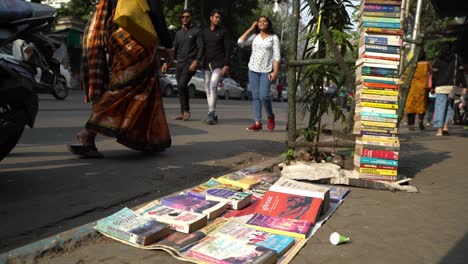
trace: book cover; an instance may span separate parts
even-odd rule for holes
[[[295,240],[291,237],[282,235],[275,234],[261,230],[256,229],[234,220],[231,220],[213,232],[210,236],[215,236],[219,234],[230,236],[245,243],[264,247],[275,251],[279,255],[281,255],[292,246]]]
[[[366,52],[386,53],[391,54],[399,54],[400,52],[400,47],[398,46],[381,45],[373,44],[364,44],[363,46],[359,47],[359,54],[362,54]]]
[[[400,23],[400,19],[398,18],[389,18],[380,16],[376,17],[368,16],[362,16],[362,20],[363,22],[370,21],[375,22],[392,23]]]
[[[394,65],[398,66],[400,62],[396,60],[391,60],[375,58],[371,58],[363,56],[356,60],[355,64],[358,66],[364,63],[383,64]]]
[[[266,182],[272,184],[274,184],[279,178],[279,176],[272,173],[262,172],[250,172],[252,173],[245,174],[245,177],[250,179],[254,179],[258,180],[262,182]]]
[[[398,102],[392,101],[377,100],[373,99],[362,98],[358,100],[355,100],[356,104],[360,104],[362,102],[379,103],[382,104],[391,104],[395,105],[399,103]]]
[[[244,243],[243,241],[227,236],[217,235],[219,236],[209,236],[204,239],[193,247],[188,252],[188,256],[203,262],[226,264],[231,263],[235,264],[244,263],[275,263],[277,259],[275,251],[259,246]]]
[[[247,222],[246,225],[251,226],[254,228],[277,234],[279,234],[304,239],[309,231],[311,227],[312,223],[308,221],[304,220],[291,219],[271,216],[265,215],[259,213],[255,213]]]
[[[231,173],[226,175],[225,175],[218,178],[216,179],[220,182],[225,184],[229,184],[240,187],[244,190],[250,190],[261,182],[262,181],[254,178],[249,178],[244,175],[241,175],[237,173]]]
[[[206,191],[212,188],[219,188],[232,190],[236,191],[240,191],[243,189],[240,187],[228,184],[224,184],[220,182],[213,178],[208,181],[195,187],[187,192],[188,195],[197,198],[201,199],[205,199]]]
[[[366,174],[360,173],[359,178],[361,179],[373,181],[395,181],[397,180],[397,176],[390,176],[380,175]]]
[[[257,207],[255,212],[258,213],[269,216],[300,220],[305,220],[314,224],[320,212],[323,200],[319,198],[305,196],[301,195],[277,192],[269,190],[264,196]],[[329,198],[329,190],[327,193]]]
[[[399,84],[400,80],[397,76],[397,78],[393,77],[378,77],[366,76],[362,76],[361,79],[364,82],[371,82],[378,83],[391,84],[395,85]]]
[[[402,36],[403,35],[403,31],[399,29],[380,28],[376,27],[364,27],[366,28],[362,28],[362,31],[369,34],[377,34],[394,35],[398,35]]]
[[[355,115],[354,120],[357,121],[371,121],[378,122],[395,123],[395,124],[397,123],[397,119],[389,118],[385,118],[370,116],[359,115]]]
[[[361,137],[356,137],[356,140],[364,141],[377,142],[381,142],[394,144],[398,144],[400,143],[398,138],[390,137],[371,136],[359,136]]]
[[[263,195],[264,194],[271,188],[272,184],[268,182],[261,182],[260,184],[252,188],[252,192]]]
[[[235,217],[237,218],[243,216],[250,215],[254,214],[257,207],[260,202],[261,198],[254,195],[252,197],[251,203],[246,207],[240,210],[229,210],[222,216],[225,218],[230,218]]]
[[[401,87],[398,85],[392,84],[388,84],[377,82],[366,82],[368,81],[362,83],[363,87],[365,87],[369,89],[393,89],[397,90]]]
[[[145,209],[141,214],[144,216],[151,217],[155,219],[160,222],[168,224],[172,229],[181,232],[186,233],[190,233],[203,227],[207,224],[207,215],[193,212],[185,211],[161,205],[155,205]]]
[[[394,128],[396,127],[396,123],[390,122],[383,122],[367,121],[363,120],[365,121],[361,121],[361,124],[365,126],[375,126],[379,127]]]
[[[206,200],[215,201],[227,202],[230,208],[235,210],[239,210],[250,204],[252,196],[252,193],[243,192],[239,192],[231,190],[218,188],[213,188],[206,191]]]
[[[397,151],[397,153],[400,149],[399,145],[397,146],[391,146],[373,145],[367,144],[357,143],[355,148],[356,150],[356,152],[359,156],[360,152],[359,149],[367,149],[380,150]]]
[[[282,193],[294,195],[300,195],[308,197],[318,198],[322,200],[322,212],[328,211],[330,200],[329,188],[321,186],[316,184],[308,183],[297,181],[283,177],[281,177],[269,190],[278,193]],[[265,213],[264,211],[259,213]]]
[[[386,146],[399,147],[400,145],[399,141],[398,140],[392,141],[383,141],[367,140],[365,139],[363,140],[358,137],[356,137],[356,143],[359,144],[376,145],[382,146]]]
[[[208,216],[208,220],[211,220],[217,217],[226,211],[228,206],[226,202],[212,201],[204,200],[188,196],[189,195],[181,195],[173,196],[161,199],[161,205],[163,205],[174,208],[182,210],[204,214]]]
[[[386,6],[386,5],[400,7],[402,3],[402,1],[400,0],[365,0],[365,2],[364,2],[366,5],[369,4],[379,5]]]
[[[363,94],[359,92],[359,93],[356,94],[356,100],[363,99],[377,100],[386,101],[398,102],[398,97],[396,96],[378,95],[368,94]]]
[[[99,231],[122,240],[135,244],[145,246],[150,244],[169,234],[170,230],[168,225],[157,221],[151,218],[148,218],[140,215],[128,208],[124,208],[108,217],[98,220],[95,228]]]
[[[365,62],[361,65],[364,67],[367,67],[364,69],[375,70],[379,70],[391,72],[393,74],[394,71],[389,70],[391,69],[393,70],[398,69],[398,65],[394,64],[385,64],[373,63]]]
[[[362,135],[366,135],[383,136],[394,137],[398,135],[398,133],[396,132],[391,132],[393,133],[388,132],[374,131],[370,131],[362,130],[357,133],[357,134]]]
[[[367,149],[363,149],[361,152],[361,156],[364,157],[380,158],[385,159],[398,160],[399,156],[399,153],[394,151],[378,150]]]
[[[342,186],[334,185],[324,185],[320,184],[330,189],[330,199],[332,203],[338,203],[343,200],[348,193],[349,193],[350,189],[346,187]]]

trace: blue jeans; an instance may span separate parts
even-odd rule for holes
[[[452,118],[454,106],[454,100],[449,98],[448,94],[444,94],[436,93],[435,106],[433,125],[436,128],[442,128],[445,124],[449,124]]]
[[[271,82],[268,78],[269,73],[262,73],[254,72],[249,70],[248,76],[253,100],[253,110],[254,120],[261,123],[262,119],[262,102],[265,109],[266,113],[268,117],[272,117],[273,115],[271,99],[270,94],[270,88]]]

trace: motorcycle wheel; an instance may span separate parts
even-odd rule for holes
[[[0,106],[0,160],[4,159],[11,151],[15,147],[21,136],[23,132],[25,124],[24,119],[25,114],[23,109],[21,109],[17,106],[8,104],[3,102]],[[21,116],[24,118],[17,118]]]
[[[54,97],[58,100],[63,100],[68,96],[69,92],[67,85],[66,80],[63,76],[61,76],[57,78],[54,85],[52,93]]]

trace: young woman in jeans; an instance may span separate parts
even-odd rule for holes
[[[253,99],[253,107],[254,123],[246,129],[249,131],[258,131],[262,129],[262,103],[264,105],[268,120],[268,130],[272,131],[275,126],[275,117],[273,113],[270,92],[270,85],[277,77],[279,69],[280,55],[280,45],[278,36],[274,34],[273,27],[270,19],[264,16],[260,16],[258,20],[253,23],[238,40],[238,44],[242,47],[247,46],[252,46],[252,51],[248,65],[249,69],[248,75]],[[253,30],[254,34],[251,34]]]

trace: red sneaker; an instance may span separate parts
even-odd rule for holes
[[[273,129],[274,131],[275,125],[275,116],[273,115],[270,117],[268,117],[268,130],[272,131]]]
[[[262,124],[258,124],[254,123],[254,124],[250,126],[247,128],[245,129],[248,131],[254,131],[254,132],[262,129]]]

